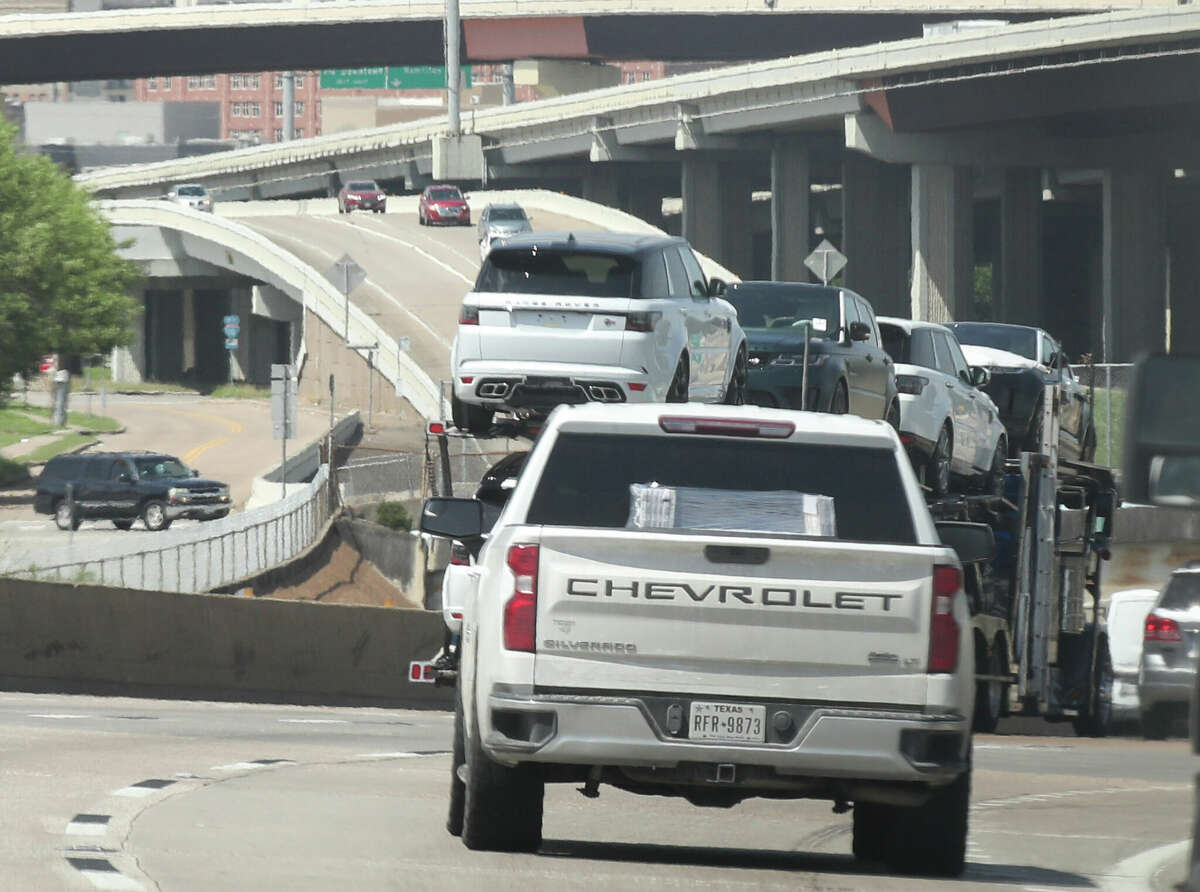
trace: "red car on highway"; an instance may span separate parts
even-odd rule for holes
[[[444,185],[426,186],[420,197],[418,211],[420,225],[430,225],[436,223],[452,223],[460,225],[471,225],[470,207],[458,187]]]
[[[386,193],[373,181],[351,181],[342,186],[338,194],[338,207],[339,213],[349,213],[355,210],[369,210],[375,213],[384,213],[386,209]]]

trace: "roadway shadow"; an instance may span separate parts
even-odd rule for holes
[[[35,492],[36,478],[28,478],[5,486],[0,486],[0,508],[9,507],[33,507]]]
[[[666,865],[764,870],[793,873],[800,872],[850,876],[894,876],[881,864],[861,862],[850,855],[774,850],[761,850],[737,848],[713,848],[690,846],[546,839],[538,852],[541,857]],[[981,883],[1039,885],[1067,890],[1097,888],[1091,879],[1078,874],[1028,865],[1015,865],[968,863],[966,872],[959,878],[912,877],[927,886],[965,881]]]

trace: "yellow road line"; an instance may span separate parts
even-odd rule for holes
[[[242,433],[244,429],[242,424],[219,416],[205,413],[189,412],[167,409],[159,410],[169,414],[217,422],[228,427],[231,435],[216,438],[193,448],[187,452],[181,457],[185,464],[191,464],[202,454],[210,449],[223,444],[231,440],[233,436]]]

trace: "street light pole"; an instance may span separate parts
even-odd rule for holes
[[[461,134],[460,108],[460,27],[459,4],[458,0],[446,0],[444,20],[448,126],[450,136],[456,138]]]

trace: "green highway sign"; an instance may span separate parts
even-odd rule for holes
[[[321,74],[320,83],[321,89],[363,89],[372,90],[395,89],[441,89],[445,87],[445,66],[395,66],[385,67],[325,70]],[[462,66],[466,88],[472,86],[472,66]]]
[[[384,67],[366,68],[334,69],[321,72],[320,85],[322,89],[386,89],[388,79],[388,69]]]

